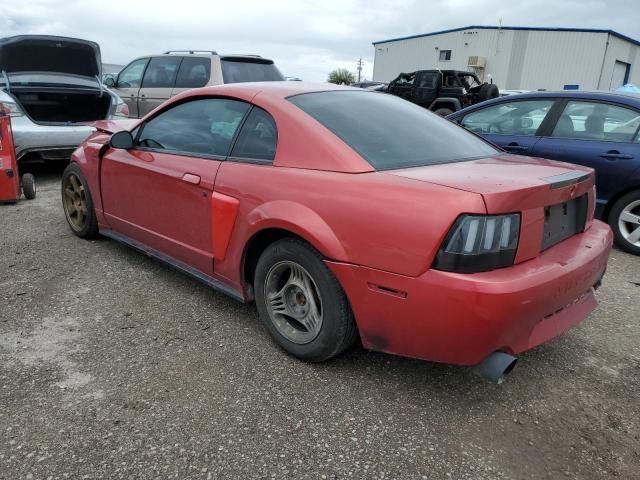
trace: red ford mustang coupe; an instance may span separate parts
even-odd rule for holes
[[[503,355],[502,373],[512,367],[512,356],[549,340],[581,322],[597,306],[593,292],[604,274],[613,237],[608,226],[594,219],[594,175],[591,169],[557,162],[508,155],[478,137],[428,111],[396,97],[358,89],[278,82],[268,84],[238,84],[192,90],[173,98],[141,120],[97,122],[97,131],[78,148],[62,178],[62,197],[65,214],[72,231],[80,237],[106,236],[130,245],[244,302],[255,301],[261,318],[272,337],[286,352],[310,361],[323,361],[346,350],[359,336],[365,348],[432,361],[474,366]]]

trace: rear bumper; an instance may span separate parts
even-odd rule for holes
[[[91,133],[95,131],[94,127],[83,125],[51,125],[37,124],[32,122],[27,116],[12,118],[12,127],[16,157],[19,161],[26,153],[37,151],[57,150],[66,149],[73,150],[88,137]]]
[[[564,241],[546,251],[536,258],[511,267],[477,274],[458,274],[431,270],[415,278],[337,262],[326,262],[343,286],[351,303],[365,348],[432,361],[463,365],[475,365],[492,352],[499,351],[518,354],[556,337],[584,320],[598,306],[592,290],[604,275],[613,238],[611,231],[606,224],[595,220],[587,231]]]

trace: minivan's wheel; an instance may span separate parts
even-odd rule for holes
[[[439,108],[434,111],[435,114],[440,116],[445,117],[450,114],[455,112],[454,111],[454,110],[447,108]]]
[[[257,263],[254,281],[256,302],[260,318],[275,341],[286,351],[295,356],[309,361],[320,362],[337,355],[351,346],[357,337],[357,331],[349,303],[343,290],[333,274],[324,263],[321,254],[303,241],[296,239],[284,239],[271,244],[263,253]]]
[[[609,217],[609,223],[614,233],[615,241],[616,245],[623,250],[633,254],[640,255],[640,191],[633,191],[623,196],[615,203],[610,212]]]
[[[79,166],[74,163],[70,163],[63,172],[62,181],[62,199],[63,207],[67,221],[73,233],[79,237],[84,238],[95,238],[98,234],[98,230],[97,221],[91,195],[88,186]]]
[[[21,182],[23,194],[24,194],[26,199],[30,200],[35,199],[36,195],[36,190],[35,179],[33,175],[29,173],[24,173],[26,174],[22,175]]]

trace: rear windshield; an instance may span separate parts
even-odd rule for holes
[[[491,145],[460,127],[438,116],[423,108],[391,95],[364,91],[333,91],[310,93],[289,97],[290,101],[325,126],[356,151],[377,170],[384,170],[447,163],[496,155],[502,153]]]
[[[257,60],[253,61],[245,59],[221,59],[221,66],[224,83],[238,83],[249,82],[272,81],[281,81],[285,79],[272,61]]]

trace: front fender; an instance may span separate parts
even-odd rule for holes
[[[455,111],[459,111],[462,107],[460,102],[459,99],[452,97],[439,97],[434,100],[429,107],[429,110],[433,110],[433,109],[436,105],[441,103],[444,104],[453,104],[455,108]]]

